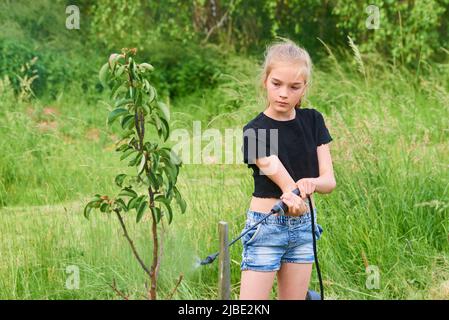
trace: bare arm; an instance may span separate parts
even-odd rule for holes
[[[333,189],[335,189],[336,185],[333,168],[331,155],[330,152],[329,144],[324,144],[317,147],[317,151],[319,166],[319,177],[309,179],[316,185],[315,192],[321,193],[323,194],[332,192]]]
[[[269,155],[271,156],[256,159],[256,164],[263,173],[271,179],[275,184],[279,186],[283,193],[293,191],[296,187],[295,182],[286,169],[282,163],[276,155]]]
[[[291,192],[298,187],[297,186],[293,179],[283,165],[276,154],[271,156],[260,158],[256,160],[256,164],[263,173],[269,177],[272,181],[278,185],[282,192],[281,198],[288,207],[288,211],[287,215],[297,216],[308,212],[308,207],[302,198]]]

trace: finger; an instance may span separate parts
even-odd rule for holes
[[[291,214],[295,214],[295,209],[296,211],[294,204],[290,203],[292,204],[288,205],[288,212],[286,213]]]
[[[306,184],[304,190],[305,188],[305,193],[306,197],[308,195],[310,195],[310,193],[311,187],[309,183]]]
[[[301,205],[301,212],[304,213],[308,211],[308,208],[305,202],[304,201]]]
[[[304,186],[305,185],[300,185],[302,186],[299,186],[300,193],[300,197],[304,199],[306,196],[306,190]]]
[[[297,201],[295,203],[298,209],[298,213],[302,213],[304,210],[304,201],[299,197],[297,197]]]
[[[291,200],[295,202],[296,203],[300,204],[301,203],[305,201],[301,198],[303,197],[297,196],[299,195],[294,194]]]
[[[315,187],[313,183],[309,183],[308,186],[307,190],[307,194],[310,195],[314,192],[315,188]]]
[[[292,206],[292,202],[288,199],[283,199],[283,201],[287,206],[289,211],[290,211]]]

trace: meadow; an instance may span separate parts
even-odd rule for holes
[[[360,58],[347,47],[346,58],[336,57],[332,52],[315,67],[312,88],[306,106],[322,111],[333,140],[330,145],[337,187],[331,194],[315,194],[319,221],[324,230],[318,251],[327,299],[449,299],[449,218],[448,173],[449,65],[422,62],[418,69],[410,71],[374,55]],[[146,299],[145,275],[134,258],[115,217],[96,211],[88,220],[83,217],[83,207],[94,193],[115,195],[120,189],[113,183],[115,175],[127,169],[113,148],[118,128],[106,126],[107,108],[101,101],[108,99],[106,94],[86,98],[74,89],[63,91],[54,99],[36,99],[29,102],[19,102],[3,79],[0,85],[0,171],[0,299],[122,299],[109,287],[113,283],[131,299]],[[177,185],[188,205],[183,215],[176,206],[173,223],[169,226],[163,218],[160,229],[164,236],[158,298],[168,299],[181,273],[183,278],[172,299],[216,299],[218,263],[199,267],[197,261],[218,250],[218,221],[228,221],[231,239],[242,230],[253,187],[251,172],[244,163],[219,163],[184,164]],[[258,65],[254,60],[241,56],[233,56],[217,87],[199,91],[170,101],[172,128],[184,128],[192,132],[193,121],[201,121],[202,129],[214,128],[223,133],[226,128],[240,129],[264,108],[254,84]],[[146,262],[151,260],[151,219],[147,214],[139,224],[135,224],[135,214],[130,213],[125,218],[129,231]],[[238,299],[242,245],[238,243],[231,248],[231,269],[232,299]],[[369,286],[367,267],[379,270],[379,286],[374,288]],[[79,289],[67,287],[73,265],[79,272]],[[317,276],[314,270],[310,288],[318,290]],[[274,285],[271,298],[277,297]]]

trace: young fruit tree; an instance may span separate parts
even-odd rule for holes
[[[137,261],[149,278],[148,298],[153,300],[157,299],[157,282],[161,255],[159,251],[158,224],[162,219],[167,219],[170,225],[173,218],[172,202],[173,198],[180,208],[181,214],[185,212],[186,204],[176,185],[179,172],[182,162],[179,157],[171,148],[164,145],[169,136],[170,130],[169,126],[170,114],[168,106],[158,99],[157,93],[149,80],[149,76],[154,69],[150,63],[135,63],[136,49],[123,48],[121,54],[112,54],[99,71],[99,78],[103,86],[110,89],[111,110],[107,120],[108,125],[112,125],[115,121],[119,120],[122,131],[120,138],[116,143],[116,152],[121,153],[120,160],[128,160],[128,166],[135,168],[135,174],[121,173],[115,177],[115,184],[121,189],[116,196],[112,196],[96,194],[87,204],[84,209],[84,214],[87,219],[93,209],[99,208],[103,213],[115,213],[126,238]],[[148,213],[151,218],[152,246],[152,259],[150,267],[143,261],[126,228],[124,216],[135,211],[136,224]],[[144,126],[150,124],[158,135],[147,137],[150,130]]]

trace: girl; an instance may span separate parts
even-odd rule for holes
[[[260,79],[267,103],[267,108],[243,127],[243,160],[252,169],[255,187],[247,214],[247,218],[243,233],[264,217],[280,198],[288,205],[288,213],[284,215],[274,214],[247,234],[241,239],[243,246],[241,269],[240,299],[269,299],[275,276],[277,275],[278,289],[278,299],[305,299],[311,274],[314,257],[312,243],[311,216],[307,195],[310,195],[316,219],[316,209],[312,193],[330,193],[336,186],[331,157],[328,143],[332,140],[321,113],[312,108],[301,108],[301,103],[311,82],[312,63],[309,54],[303,49],[288,39],[271,45],[266,52]],[[315,221],[316,229],[313,234],[319,239],[323,230]],[[291,192],[297,187],[300,191],[300,197]]]

